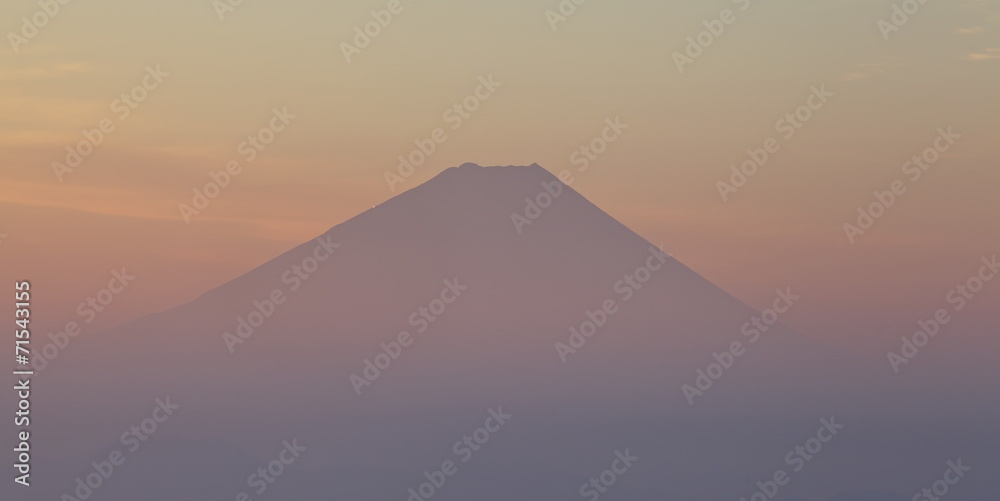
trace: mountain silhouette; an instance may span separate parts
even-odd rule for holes
[[[762,314],[740,302],[614,219],[540,166],[483,167],[467,163],[380,204],[183,305],[74,342],[37,379],[49,389],[39,397],[38,449],[52,451],[53,460],[38,473],[48,500],[72,491],[78,477],[150,409],[155,399],[168,396],[182,407],[103,487],[115,499],[233,499],[244,490],[257,499],[246,478],[295,437],[308,449],[290,471],[266,488],[270,499],[405,500],[443,460],[455,459],[452,444],[474,430],[497,408],[514,416],[435,494],[435,499],[524,500],[575,499],[589,476],[602,472],[618,450],[629,448],[641,458],[615,489],[617,499],[706,499],[746,491],[783,464],[783,456],[795,440],[809,438],[822,418],[838,412],[837,373],[846,362],[777,321],[762,330],[750,322]],[[775,290],[775,301],[796,302],[797,291]]]

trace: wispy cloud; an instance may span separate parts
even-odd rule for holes
[[[15,68],[3,68],[0,72],[0,82],[13,82],[34,81],[48,79],[61,78],[73,74],[85,73],[92,71],[91,65],[84,61],[77,61],[75,62],[63,62]]]
[[[981,33],[986,30],[981,26],[974,26],[976,27],[963,28],[957,29],[957,33],[965,35],[972,35]]]
[[[902,63],[891,63],[883,62],[881,63],[865,63],[858,66],[857,68],[841,77],[841,81],[853,81],[860,80],[883,74],[891,68],[902,66]]]
[[[988,48],[983,52],[976,52],[965,55],[962,59],[969,61],[984,61],[989,60],[1000,59],[1000,47],[996,48]]]

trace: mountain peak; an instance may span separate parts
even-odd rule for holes
[[[450,171],[452,170],[466,172],[489,171],[495,172],[500,171],[525,170],[540,171],[549,172],[535,162],[529,165],[486,166],[485,166],[472,162],[467,162],[455,167],[450,167],[444,171]]]
[[[482,166],[477,163],[467,162],[460,165],[446,168],[426,182],[388,200],[378,207],[382,209],[405,206],[404,212],[429,215],[432,208],[445,212],[467,212],[468,218],[474,215],[470,211],[484,217],[479,211],[511,213],[523,211],[525,197],[534,198],[545,189],[543,184],[560,183],[554,175],[536,163],[525,166]],[[562,185],[558,192],[565,194],[559,198],[582,198],[567,185]]]
[[[450,167],[444,170],[431,180],[453,179],[469,180],[473,179],[482,180],[502,184],[508,183],[515,184],[527,182],[535,184],[543,180],[552,180],[555,176],[535,162],[530,165],[484,166],[471,162],[467,162],[455,167]]]
[[[543,169],[538,163],[533,163],[527,166],[517,166],[513,165],[503,166],[483,166],[478,164],[474,162],[466,162],[457,167],[459,169],[479,169],[488,168],[495,169],[518,168],[526,168]]]

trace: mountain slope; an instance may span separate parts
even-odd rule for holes
[[[184,406],[161,439],[209,437],[261,459],[291,435],[313,444],[313,456],[303,464],[337,483],[340,494],[355,499],[385,499],[400,495],[489,409],[500,405],[517,415],[521,424],[495,445],[492,459],[482,461],[505,474],[469,473],[454,490],[485,499],[479,489],[526,499],[547,499],[573,487],[576,478],[617,447],[644,444],[648,467],[673,464],[678,471],[690,471],[689,491],[659,486],[650,478],[643,493],[682,492],[704,498],[694,486],[715,468],[747,468],[763,449],[780,458],[782,443],[742,436],[746,420],[776,419],[760,431],[761,438],[795,425],[805,429],[838,405],[826,387],[834,382],[829,356],[779,323],[750,343],[743,324],[760,315],[644,240],[538,166],[485,168],[469,164],[446,170],[432,180],[351,219],[189,303],[80,341],[41,376],[51,389],[41,442],[52,451],[85,452],[106,446],[156,398],[169,395]],[[738,340],[745,349],[701,395],[693,398],[682,391]],[[544,192],[554,199],[520,233],[512,215],[527,213],[526,198],[546,204]],[[507,487],[505,478],[535,479],[539,491],[530,496]],[[215,481],[240,484],[244,479],[204,479],[206,492],[223,490]],[[573,337],[590,320],[597,326],[593,335]],[[69,397],[96,386],[101,390],[82,399]],[[257,326],[238,335],[242,319]],[[680,450],[690,461],[675,465]],[[65,427],[65,416],[73,416],[74,428]]]

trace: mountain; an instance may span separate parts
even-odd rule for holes
[[[47,390],[39,395],[37,449],[47,451],[37,494],[52,499],[73,491],[76,476],[91,473],[90,464],[125,446],[121,435],[148,416],[157,399],[169,398],[179,407],[99,491],[109,499],[237,499],[240,491],[258,499],[251,474],[282,450],[282,444],[296,439],[308,449],[261,493],[273,499],[411,500],[423,482],[436,482],[434,499],[576,499],[587,479],[606,470],[621,451],[640,457],[613,489],[619,499],[704,499],[753,492],[755,483],[785,466],[789,448],[812,437],[821,421],[844,411],[839,374],[851,370],[848,362],[729,295],[607,214],[539,166],[483,167],[467,164],[447,169],[428,182],[380,204],[186,304],[75,342],[36,379]],[[822,457],[838,476],[850,475],[856,467],[836,450]],[[795,308],[796,290],[775,291],[776,306]],[[458,472],[437,477],[449,460]],[[847,437],[827,448],[851,444]]]

